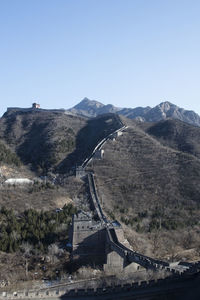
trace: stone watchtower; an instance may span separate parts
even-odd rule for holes
[[[101,222],[97,222],[92,219],[92,214],[80,211],[73,216],[72,225],[71,235],[72,253],[72,259],[78,259],[82,261],[87,264],[91,264],[90,263],[98,265],[100,264],[104,264],[106,259],[105,249],[106,243],[106,230],[102,226]]]
[[[40,108],[40,104],[36,103],[33,103],[32,106],[33,109],[39,109]]]

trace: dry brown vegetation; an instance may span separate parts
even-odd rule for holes
[[[24,288],[32,288],[38,280],[40,289],[44,279],[50,279],[54,280],[58,278],[65,278],[68,272],[68,268],[67,263],[69,260],[69,254],[65,251],[57,251],[49,249],[49,252],[45,255],[33,255],[27,258],[19,252],[15,253],[9,253],[0,252],[0,269],[4,271],[0,275],[0,289],[2,288],[3,291],[8,290]]]
[[[79,197],[83,198],[85,193],[84,183],[80,180],[73,177],[68,177],[64,185],[53,185],[48,183],[37,183],[33,185],[20,187],[21,186],[5,186],[5,185],[0,188],[0,205],[8,208],[13,209],[17,212],[21,212],[25,210],[30,208],[38,210],[50,210],[55,209],[69,203],[69,202],[74,201]]]
[[[200,173],[200,160],[190,153],[180,151],[165,144],[161,143],[160,139],[154,138],[138,127],[137,123],[128,121],[129,127],[124,134],[115,141],[108,141],[105,146],[105,158],[102,160],[95,160],[90,164],[89,168],[93,169],[96,175],[97,185],[104,209],[110,218],[120,220],[123,225],[130,229],[128,236],[131,243],[135,249],[149,255],[160,257],[167,259],[199,259],[199,231],[200,203],[199,201],[200,185],[199,179]],[[186,252],[183,251],[194,247],[194,251]],[[194,131],[200,132],[200,128],[195,128]]]
[[[39,110],[40,111],[8,111],[0,120],[0,141],[9,147],[13,152],[9,152],[9,155],[17,158],[16,153],[22,162],[30,167],[39,174],[43,173],[44,174],[51,170],[64,173],[68,172],[71,168],[82,162],[86,157],[90,155],[97,143],[103,138],[115,129],[120,127],[120,121],[118,116],[113,114],[106,115],[93,119],[89,120],[86,118],[56,112]],[[0,149],[0,162],[1,158],[1,146]]]
[[[42,111],[14,112],[12,111],[5,114],[0,120],[0,138],[14,151],[15,151],[20,158],[22,162],[26,164],[31,163],[33,169],[40,173],[49,170],[57,165],[70,153],[74,151],[76,142],[76,137],[77,133],[82,127],[86,125],[86,119],[60,113]]]
[[[172,260],[195,260],[200,258],[199,218],[200,214],[200,184],[199,180],[200,172],[200,128],[196,128],[178,121],[167,121],[154,124],[145,124],[123,119],[130,126],[116,141],[108,140],[104,147],[105,155],[104,160],[92,160],[87,170],[93,170],[96,176],[98,192],[105,212],[110,219],[118,219],[124,228],[126,237],[135,250],[151,256]],[[90,154],[100,139],[119,127],[119,118],[114,115],[102,116],[89,121],[80,117],[48,112],[10,113],[4,116],[0,121],[0,137],[8,150],[8,160],[1,162],[2,175],[1,182],[10,177],[25,177],[32,178],[42,173],[48,175],[48,171],[60,173],[60,180],[58,185],[43,182],[25,187],[11,187],[2,185],[0,189],[0,206],[4,205],[8,208],[12,208],[18,213],[30,208],[38,210],[53,210],[71,201],[87,210],[87,191],[83,181],[79,180],[72,176],[69,177],[63,174],[78,163],[79,164]],[[0,260],[4,269],[3,260],[9,264],[14,270],[18,268],[17,261],[24,267],[23,258],[19,259],[17,254],[0,254]],[[25,164],[17,167],[12,163],[17,154]],[[37,271],[38,259],[36,263],[29,261]],[[23,274],[23,268],[19,267],[19,274]],[[54,262],[49,270],[54,270]]]

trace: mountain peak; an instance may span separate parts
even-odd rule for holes
[[[166,112],[172,109],[175,109],[179,107],[174,104],[168,101],[163,101],[165,102],[162,102],[155,107],[159,107],[163,112]]]
[[[105,105],[100,102],[95,100],[91,100],[86,97],[82,100],[82,101],[72,108],[68,110],[73,113],[75,113],[88,117],[95,117],[98,115],[104,114],[107,113],[115,113],[122,109],[116,107],[111,104]]]
[[[80,103],[73,107],[76,109],[86,110],[90,108],[95,108],[93,107],[97,108],[102,107],[105,105],[103,104],[102,103],[95,100],[91,100],[86,97],[80,102]]]

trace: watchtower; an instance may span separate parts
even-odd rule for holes
[[[40,108],[40,104],[36,103],[33,103],[32,106],[33,109],[39,109]]]
[[[101,222],[97,222],[92,218],[92,214],[80,211],[73,216],[72,223],[71,237],[72,251],[72,259],[79,259],[85,261],[83,262],[88,264],[92,263],[99,264],[104,264],[106,257],[105,253],[106,241],[106,229],[102,226]]]

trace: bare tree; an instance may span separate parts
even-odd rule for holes
[[[63,249],[60,249],[57,244],[54,243],[54,244],[49,245],[48,248],[48,253],[50,257],[52,262],[55,263],[56,261],[56,256],[61,256],[63,253],[64,252]]]
[[[23,253],[23,256],[25,260],[25,269],[26,279],[28,276],[28,265],[30,256],[33,249],[33,246],[27,242],[23,242],[25,243],[22,243],[21,247],[20,247]]]
[[[151,236],[152,244],[153,249],[152,249],[154,254],[158,254],[160,249],[161,243],[161,235],[159,231],[155,231]]]

